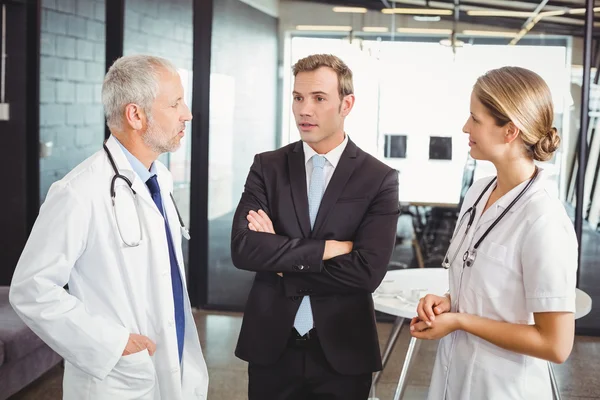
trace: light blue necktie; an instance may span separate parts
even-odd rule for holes
[[[313,228],[319,208],[325,189],[325,181],[324,168],[326,160],[325,156],[315,155],[312,158],[313,168],[309,188],[308,198],[311,229]],[[313,318],[309,296],[304,296],[294,320],[294,326],[300,335],[304,335],[314,327]]]

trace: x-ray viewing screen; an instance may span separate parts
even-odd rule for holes
[[[389,158],[406,158],[407,136],[403,135],[385,135],[384,150],[384,157]]]
[[[429,146],[429,160],[452,160],[452,137],[443,137],[431,136]]]

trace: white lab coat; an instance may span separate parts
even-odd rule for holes
[[[110,194],[110,183],[114,173],[103,149],[79,165],[61,180],[52,185],[19,261],[11,284],[10,301],[14,309],[35,333],[66,360],[63,385],[65,400],[136,399],[150,400],[207,399],[208,375],[188,297],[184,296],[186,324],[182,365],[179,361],[170,270],[170,263],[164,221],[145,184],[134,172],[116,140],[112,136],[106,143],[121,173],[130,178],[137,193],[144,238],[138,247],[125,247],[116,226]],[[180,226],[170,194],[173,186],[171,174],[164,165],[156,160],[158,179],[186,293]],[[157,344],[153,358],[145,351],[122,357],[130,332],[145,335]],[[139,228],[134,208],[120,215],[121,228],[127,235]],[[117,180],[117,201],[131,194],[123,180]],[[62,289],[68,282],[68,291]]]
[[[463,245],[457,249],[468,223],[463,224],[450,247],[450,259],[458,249],[458,254],[449,271],[452,310],[512,323],[534,324],[533,312],[574,312],[577,259],[577,243],[573,226],[556,194],[547,171],[541,170],[537,179],[523,196],[510,210],[480,245],[474,265],[463,269],[462,254],[474,244],[495,220],[517,196],[528,182],[523,183],[505,195],[481,215],[493,187],[482,198],[477,208],[475,220]],[[551,400],[552,394],[547,361],[505,350],[464,331],[456,331],[440,340],[428,396],[428,400]],[[460,215],[472,206],[491,178],[478,180],[466,194]]]

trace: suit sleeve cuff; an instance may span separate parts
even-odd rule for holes
[[[287,271],[281,271],[286,273],[320,273],[323,269],[324,266],[323,261],[323,257],[325,246],[325,240],[311,240],[307,245],[306,250],[303,249],[303,255],[293,260],[291,265]]]

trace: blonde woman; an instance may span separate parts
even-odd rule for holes
[[[552,127],[553,108],[550,90],[541,77],[529,70],[515,67],[505,67],[490,71],[478,79],[471,95],[470,116],[462,130],[469,135],[470,154],[474,159],[491,161],[497,169],[497,176],[476,181],[466,195],[444,263],[449,269],[449,293],[443,297],[428,295],[419,301],[417,317],[411,323],[411,334],[418,339],[441,339],[437,353],[428,399],[433,400],[552,399],[548,362],[563,363],[571,353],[574,337],[575,289],[577,262],[577,243],[573,226],[556,194],[548,172],[533,162],[549,160],[559,145],[557,130]]]

